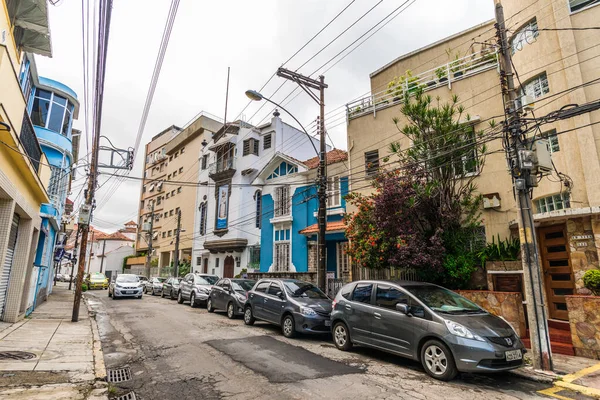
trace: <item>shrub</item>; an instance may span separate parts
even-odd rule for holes
[[[83,283],[82,286],[82,292],[86,292],[88,289],[88,288],[87,284]]]
[[[600,270],[596,269],[591,269],[593,270],[589,270],[584,274],[583,279],[584,286],[591,291],[595,296],[600,296]]]

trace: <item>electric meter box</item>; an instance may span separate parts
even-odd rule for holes
[[[553,167],[549,144],[549,141],[546,139],[539,139],[534,142],[533,150],[534,150],[536,157],[538,173],[551,174],[554,168]]]

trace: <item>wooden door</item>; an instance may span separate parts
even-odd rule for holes
[[[544,280],[549,311],[549,315],[550,319],[568,320],[568,315],[565,295],[572,295],[574,291],[574,278],[571,265],[569,251],[569,246],[566,234],[566,227],[563,225],[554,226],[539,228],[539,239],[542,261],[542,267],[544,274]]]
[[[204,258],[203,263],[204,263],[203,266],[203,273],[207,274],[208,272],[208,258]]]
[[[234,258],[231,256],[227,256],[224,261],[224,273],[223,278],[233,278],[234,276]]]

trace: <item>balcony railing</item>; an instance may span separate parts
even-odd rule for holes
[[[420,88],[426,91],[445,86],[452,89],[452,83],[494,68],[498,67],[498,56],[495,50],[488,49],[456,59],[440,66],[418,74],[405,76],[400,82],[393,82],[384,90],[346,104],[346,111],[348,120],[370,113],[376,114],[377,110],[401,103],[406,92],[411,93]]]
[[[235,172],[236,166],[235,168],[236,161],[235,157],[228,157],[230,158],[219,159],[215,162],[210,164],[208,169],[209,173],[209,176],[217,175],[228,172],[233,174]]]
[[[42,151],[38,141],[32,124],[26,111],[25,111],[23,119],[21,131],[20,136],[20,140],[25,150],[31,161],[36,172],[38,172]]]

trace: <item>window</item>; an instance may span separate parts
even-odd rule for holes
[[[378,284],[376,292],[376,306],[387,308],[395,310],[396,304],[400,303],[408,305],[408,301],[409,299],[408,295],[404,293],[397,288],[391,286],[383,285]]]
[[[268,289],[267,294],[274,296],[277,296],[278,292],[282,292],[281,287],[277,284],[272,282]]]
[[[539,35],[537,21],[534,17],[533,19],[516,31],[510,41],[512,54],[518,51],[522,50],[525,44],[532,44]]]
[[[166,236],[166,232],[162,232],[162,238],[165,238]]]
[[[175,160],[178,156],[178,152],[177,151],[174,155]]]
[[[178,187],[177,192],[177,193],[181,193],[182,189],[182,187]]]
[[[269,286],[270,282],[266,281],[268,282],[261,282],[259,283],[254,291],[257,292],[259,292],[266,293],[267,289]]]
[[[574,11],[580,10],[586,7],[590,6],[594,4],[600,4],[600,0],[569,0],[569,5],[571,12],[576,12]]]
[[[171,174],[168,174],[167,180],[170,180],[171,178]]]
[[[185,149],[185,147],[182,147],[180,151],[181,154],[183,154]]]
[[[200,257],[196,257],[196,265],[199,266],[201,265],[201,262],[202,258]]]
[[[364,303],[371,303],[371,296],[373,284],[357,284],[352,295],[352,301]]]
[[[176,207],[175,212],[178,213],[179,213],[180,209],[179,207]]]
[[[563,192],[565,193],[557,194],[538,199],[534,201],[535,206],[538,213],[543,213],[558,210],[570,208],[570,196],[568,192]]]
[[[157,205],[160,205],[162,200],[162,198],[163,197],[159,196],[157,198]]]
[[[555,129],[545,132],[543,132],[541,136],[546,139],[548,140],[548,149],[551,154],[560,151],[559,141],[558,140],[558,136]]]
[[[199,208],[200,220],[199,232],[201,236],[206,234],[207,218],[207,202],[202,202]]]
[[[285,242],[283,243],[275,243],[274,266],[274,270],[277,272],[289,271],[290,251],[290,242]]]
[[[174,178],[177,174],[177,171],[174,171],[172,175]]]
[[[30,61],[25,58],[21,68],[20,76],[21,84],[22,91],[26,100],[29,100],[32,88],[32,82],[33,80],[30,67]]]
[[[546,73],[545,72],[541,74],[526,82],[521,89],[521,95],[523,96],[527,95],[535,99],[541,97],[549,92],[549,85]]]
[[[341,278],[341,275],[349,272],[349,257],[347,253],[348,247],[348,242],[338,242],[336,245],[337,249],[336,250],[337,258],[338,274],[338,278]]]
[[[221,259],[217,258],[215,260],[215,269],[218,269],[219,267],[220,260]]]
[[[264,136],[263,141],[263,149],[270,149],[272,145],[272,135],[270,134],[268,134]]]
[[[259,190],[257,190],[254,195],[255,203],[256,201],[255,222],[255,227],[260,229],[261,228],[262,208],[262,192]]]
[[[166,196],[167,200],[170,196],[170,193],[167,193]]]
[[[368,177],[373,176],[378,173],[379,167],[379,155],[378,150],[373,150],[375,151],[364,152],[365,162],[365,172]]]
[[[201,168],[202,170],[206,170],[207,168],[208,163],[208,159],[209,155],[203,155],[202,157],[202,161]]]
[[[171,192],[171,196],[172,198],[175,194],[175,190],[172,190]]]
[[[172,235],[172,230],[169,230],[168,233],[168,237],[171,237]]]
[[[37,88],[36,90],[32,107],[31,118],[34,125],[40,126],[66,136],[71,125],[74,106],[65,98],[48,91]]]
[[[143,193],[147,192],[146,191],[146,185],[144,185],[143,188]]]
[[[182,174],[183,172],[183,167],[180,167],[178,172],[180,173],[178,174]]]
[[[259,142],[257,139],[251,138],[243,141],[243,156],[245,156],[251,154],[258,156],[259,146]]]
[[[163,163],[161,163],[159,168],[160,172],[163,172],[164,170],[165,164]]]
[[[342,286],[341,293],[342,297],[346,299],[346,300],[350,300],[351,296],[354,286],[351,284],[347,285],[346,284],[343,288]]]
[[[464,145],[457,149],[456,159],[460,158],[461,159],[454,164],[454,176],[459,178],[472,175],[478,173],[479,161],[476,143],[476,137],[473,126],[465,135]]]
[[[327,207],[339,207],[341,204],[341,198],[340,179],[339,175],[334,177],[328,177],[327,188]]]
[[[169,161],[172,161],[173,160],[173,156],[170,156],[169,159]]]
[[[250,268],[258,269],[260,266],[260,246],[249,246],[249,262],[248,266],[250,270]]]
[[[275,216],[283,216],[288,215],[290,211],[290,207],[289,188],[288,186],[281,186],[276,188],[275,195]]]
[[[169,212],[169,215],[172,216],[174,215],[174,211],[172,208]]]
[[[56,207],[56,208],[61,209],[63,206],[67,191],[69,174],[59,167],[51,166],[51,174],[48,189],[48,193],[52,202]]]
[[[163,216],[165,219],[168,215],[168,212],[165,212]]]

